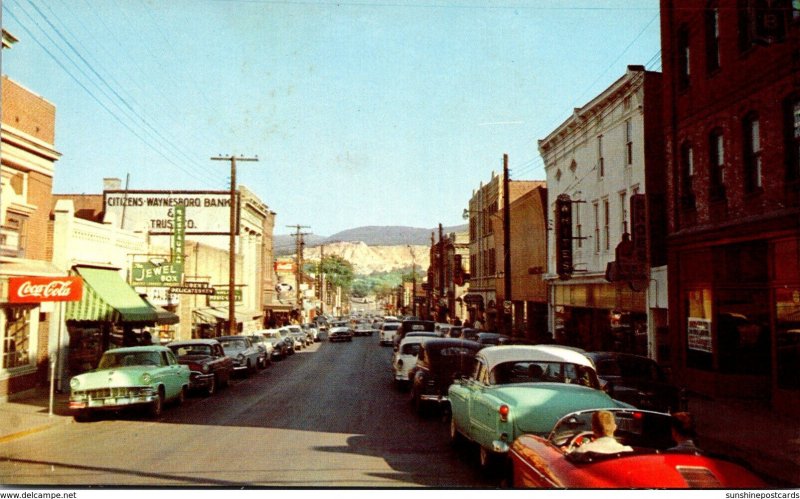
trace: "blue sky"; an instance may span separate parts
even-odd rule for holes
[[[622,75],[629,63],[660,71],[658,0],[399,1],[141,0],[4,0],[2,23],[20,42],[2,53],[2,72],[57,105],[56,147],[63,155],[56,165],[55,193],[100,193],[104,177],[130,178],[130,189],[227,190],[230,164],[209,159],[219,155],[258,156],[259,162],[240,163],[236,181],[247,186],[277,213],[276,234],[291,232],[286,225],[308,225],[314,234],[327,235],[361,225],[403,225],[426,228],[462,224],[461,215],[474,189],[502,170],[502,154],[508,153],[512,180],[543,180],[545,176],[536,143],[570,115],[572,108],[585,103]]]

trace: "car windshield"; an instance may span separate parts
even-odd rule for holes
[[[384,324],[383,326],[383,330],[386,331],[395,331],[399,328],[399,324]]]
[[[247,348],[247,344],[246,340],[242,339],[229,339],[227,340],[222,340],[221,344],[224,350],[242,350]]]
[[[573,384],[578,384],[594,388],[600,388],[598,379],[593,369],[589,367],[571,363],[535,361],[513,361],[498,364],[492,371],[490,375],[490,383],[499,385],[519,383],[542,382],[551,382]]]
[[[182,345],[170,346],[171,350],[178,356],[193,355],[211,355],[212,353],[211,346],[204,344],[197,344],[193,345]]]
[[[153,351],[151,352],[107,352],[103,355],[97,369],[106,369],[133,366],[161,366],[161,357],[159,352]]]
[[[606,409],[614,414],[617,427],[614,436],[620,443],[634,447],[662,450],[669,449],[675,445],[671,437],[670,415],[646,411],[626,409]],[[591,422],[593,413],[598,410],[588,410],[574,413],[564,416],[554,427],[548,438],[555,445],[559,447],[569,444],[573,437],[583,432],[592,432]]]

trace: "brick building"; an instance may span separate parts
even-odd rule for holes
[[[51,338],[55,322],[52,317],[56,309],[52,303],[19,304],[9,302],[9,278],[22,276],[53,277],[67,275],[50,264],[48,250],[50,243],[35,236],[47,234],[55,163],[61,155],[54,147],[56,106],[4,75],[2,79],[2,145],[0,149],[0,319],[0,400],[31,389],[47,380]],[[8,48],[17,40],[3,29],[2,36],[3,50]]]
[[[700,9],[696,0],[661,0],[661,18],[669,220],[669,317],[672,353],[675,366],[688,388],[712,396],[758,397],[768,399],[776,407],[800,412],[800,228],[800,4],[791,1],[719,0],[703,2]]]

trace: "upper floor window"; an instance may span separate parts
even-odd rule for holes
[[[620,203],[620,233],[622,234],[628,232],[627,209],[627,193],[624,191],[619,193]]]
[[[626,158],[626,165],[632,165],[633,161],[633,134],[632,123],[631,119],[625,120],[625,136]]]
[[[604,166],[603,143],[603,136],[601,135],[597,137],[597,144],[598,166],[598,174],[600,178],[604,177]]]
[[[721,130],[715,129],[709,136],[709,192],[711,200],[720,200],[725,198],[725,156],[724,137]]]
[[[594,224],[595,252],[598,253],[600,252],[601,243],[600,238],[600,226],[599,209],[599,205],[597,201],[593,203]]]
[[[604,239],[604,246],[605,250],[610,250],[610,207],[608,199],[604,199],[603,202]]]
[[[694,166],[693,163],[693,150],[691,144],[686,142],[681,145],[680,152],[681,192],[681,202],[684,207],[691,208],[695,207],[695,201],[693,189]]]
[[[758,114],[752,113],[747,115],[744,121],[743,126],[744,163],[745,173],[744,183],[746,192],[751,193],[756,191],[762,187],[762,169],[760,139],[759,122]]]
[[[792,181],[800,180],[800,96],[796,95],[786,100],[786,113],[785,122],[786,148],[787,180]]]
[[[720,60],[719,39],[720,35],[719,26],[719,9],[715,2],[708,7],[705,14],[706,42],[706,66],[709,73],[716,71],[720,66]]]
[[[688,88],[690,81],[690,31],[688,26],[682,25],[678,30],[678,34],[677,38],[678,42],[678,70],[679,86],[682,90]]]

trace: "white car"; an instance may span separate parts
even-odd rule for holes
[[[397,386],[403,388],[409,386],[409,372],[417,364],[417,358],[421,343],[431,337],[420,336],[404,338],[400,343],[398,348],[394,353],[392,360],[392,371],[395,382]]]
[[[379,339],[379,345],[392,345],[394,341],[394,336],[400,325],[400,322],[384,322],[380,328]]]
[[[291,330],[292,326],[285,326],[279,329],[281,335],[289,339],[287,340],[292,341],[294,351],[302,350],[305,344],[305,334],[300,330],[299,332]]]

